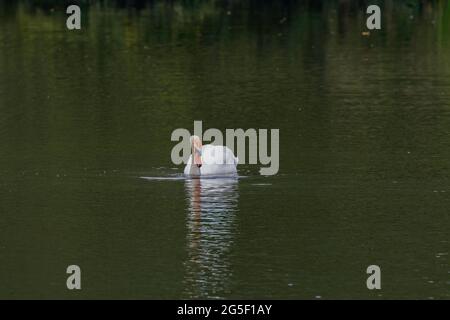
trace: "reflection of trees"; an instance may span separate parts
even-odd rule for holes
[[[186,190],[188,202],[187,219],[187,259],[185,263],[186,269],[184,295],[191,298],[219,297],[228,292],[231,272],[230,261],[230,250],[236,232],[234,222],[238,204],[238,196],[237,179],[231,178],[229,179],[198,179],[186,180]]]
[[[348,117],[347,108],[334,108],[335,104],[350,106],[360,94],[360,105],[367,105],[373,97],[382,97],[388,119],[401,98],[417,93],[417,87],[427,93],[429,104],[440,105],[440,98],[449,93],[450,1],[383,1],[383,30],[366,38],[360,37],[364,24],[366,1],[337,0],[333,1],[114,1],[82,2],[84,31],[77,33],[65,32],[65,15],[61,1],[20,0],[16,1],[0,1],[0,40],[4,45],[0,51],[0,105],[3,113],[10,115],[0,119],[0,126],[12,128],[23,141],[7,140],[3,147],[6,154],[19,154],[21,147],[33,154],[59,154],[75,166],[118,168],[114,160],[126,155],[134,161],[133,166],[147,167],[149,158],[155,163],[165,163],[173,142],[160,138],[169,136],[175,126],[189,128],[195,118],[204,120],[208,127],[226,128],[279,127],[296,132],[299,128],[330,146],[335,142],[323,134],[344,111]],[[381,123],[365,109],[362,121]],[[310,118],[303,117],[297,109],[311,105]],[[438,86],[423,74],[440,74]],[[45,156],[41,166],[48,166]]]

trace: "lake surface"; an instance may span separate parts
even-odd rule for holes
[[[67,31],[65,7],[26,1],[10,4],[0,3],[0,298],[266,298],[285,299],[378,298],[450,299],[450,196],[450,7],[448,2],[384,1],[382,29],[365,36],[365,8],[347,1],[264,2],[249,1],[172,3],[153,2],[136,7],[94,4],[82,7],[82,31]],[[171,163],[171,132],[177,128],[193,129],[193,120],[202,120],[204,128],[280,128],[280,170],[276,176],[261,177],[258,165],[240,165],[238,179],[183,179],[183,167]],[[66,290],[67,265],[78,264],[82,271],[82,291]],[[367,290],[367,266],[380,265],[382,290]]]

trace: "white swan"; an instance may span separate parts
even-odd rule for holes
[[[197,136],[193,136],[190,138],[192,149],[192,153],[189,157],[187,164],[184,170],[184,174],[190,176],[216,176],[237,175],[237,170],[238,158],[234,156],[233,152],[227,146],[206,145],[202,146],[201,139]]]

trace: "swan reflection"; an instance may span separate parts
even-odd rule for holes
[[[234,221],[238,206],[238,178],[188,179],[185,183],[188,204],[187,217],[187,259],[185,263],[186,273],[184,280],[185,288],[184,294],[190,298],[220,297],[224,294],[229,292],[229,285],[231,273],[230,266],[230,251],[236,230]]]

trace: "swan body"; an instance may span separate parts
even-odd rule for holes
[[[186,166],[184,170],[184,174],[190,176],[218,176],[233,175],[237,174],[237,169],[238,159],[229,148],[225,146],[207,145],[201,146],[201,143],[198,148],[193,151],[198,153],[198,155],[190,155]],[[200,159],[195,159],[196,157],[200,157]],[[194,163],[192,162],[194,157]],[[200,163],[200,166],[196,165]]]

